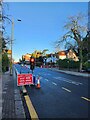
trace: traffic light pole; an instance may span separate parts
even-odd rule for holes
[[[32,73],[33,75],[33,71],[35,66],[35,60],[32,56],[30,59],[30,68],[32,71]]]
[[[32,73],[33,75],[33,71],[32,69]]]

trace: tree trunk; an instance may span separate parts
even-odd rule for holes
[[[80,65],[79,70],[81,73],[82,69],[83,58],[82,55],[82,47],[80,47],[79,50],[80,61]]]

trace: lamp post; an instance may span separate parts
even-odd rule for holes
[[[11,35],[11,46],[10,44],[11,48],[11,54],[10,67],[10,75],[12,75],[12,42],[14,39],[14,18],[13,17],[11,22],[12,22]]]
[[[6,16],[2,17],[8,19],[11,23],[12,24],[11,29],[11,34],[10,47],[11,51],[10,64],[10,75],[12,75],[12,42],[14,39],[14,18],[12,16],[12,20]],[[17,21],[22,21],[19,19],[17,19]],[[11,16],[11,15],[10,14],[10,16]]]
[[[12,21],[10,22],[12,22],[11,35],[11,58],[10,63],[11,61],[10,66],[10,74],[12,77],[12,60],[13,62],[12,55],[12,42],[14,39],[14,18],[12,16]],[[22,20],[18,19],[16,20],[20,22]]]

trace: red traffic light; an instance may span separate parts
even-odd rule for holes
[[[29,61],[34,62],[34,58],[30,58],[32,59]]]

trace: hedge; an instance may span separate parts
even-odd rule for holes
[[[5,72],[9,70],[9,66],[10,64],[9,59],[6,53],[5,52],[2,56],[2,72]]]
[[[90,61],[87,61],[83,64],[83,68],[86,69],[90,68]]]
[[[80,62],[78,60],[77,62],[70,59],[62,59],[64,60],[59,59],[57,62],[57,63],[60,69],[61,68],[73,68],[78,69],[79,67]]]

